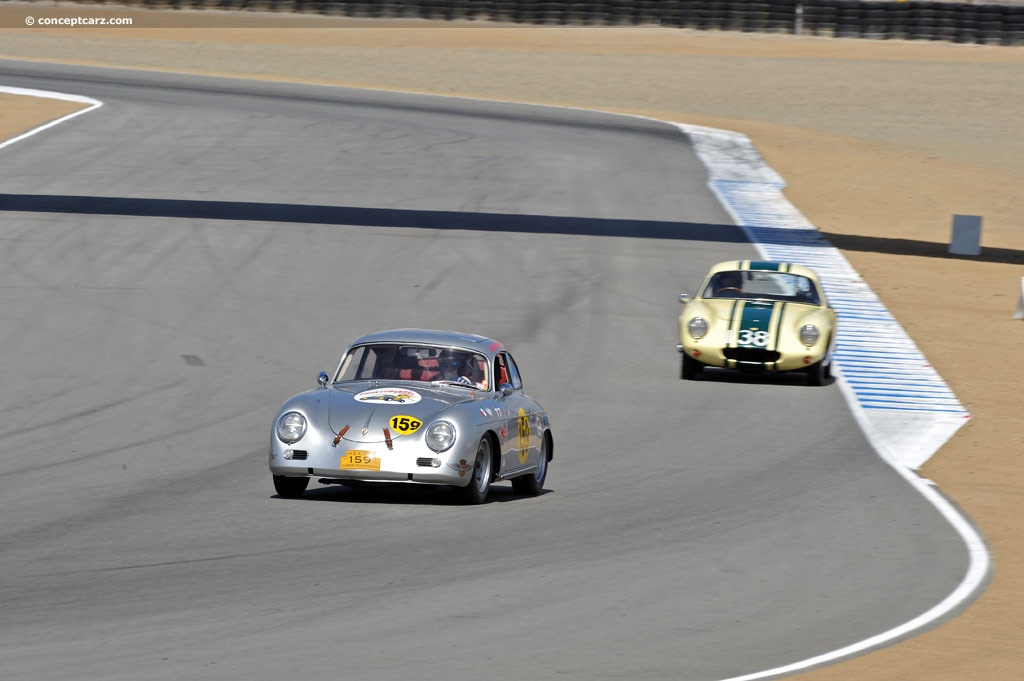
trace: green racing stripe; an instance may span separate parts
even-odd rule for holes
[[[767,271],[788,272],[791,266],[787,263],[760,261],[747,261],[747,270]]]
[[[733,306],[730,316],[729,336],[730,340],[728,347],[749,347],[760,348],[771,351],[777,349],[780,331],[787,304],[783,303],[748,301],[737,301]],[[763,339],[763,343],[756,342]],[[778,313],[774,314],[777,308]]]
[[[761,332],[768,332],[772,314],[775,306],[771,303],[763,303],[750,301],[746,301],[743,307],[739,328],[740,331]],[[748,347],[766,347],[766,345],[750,342],[743,344]]]

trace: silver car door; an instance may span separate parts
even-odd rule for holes
[[[520,467],[518,449],[519,441],[518,400],[514,390],[508,395],[504,395],[501,387],[506,384],[512,385],[506,353],[500,353],[495,356],[494,363],[493,379],[497,388],[496,398],[502,423],[500,430],[501,449],[500,474]]]
[[[536,465],[540,446],[538,429],[536,425],[536,405],[524,394],[521,375],[513,358],[505,352],[508,375],[514,391],[509,398],[515,401],[513,405],[517,438],[515,466],[520,467],[530,465]]]

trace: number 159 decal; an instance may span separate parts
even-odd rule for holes
[[[396,432],[402,435],[413,433],[421,427],[422,421],[411,416],[397,415],[390,419],[391,428]]]

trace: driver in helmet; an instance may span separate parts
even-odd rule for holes
[[[469,386],[477,387],[477,385],[470,377],[471,372],[470,359],[465,354],[450,350],[445,350],[439,357],[439,367],[441,374],[441,379],[447,381],[452,381]]]
[[[734,297],[742,294],[742,281],[738,272],[720,272],[714,285],[714,291],[713,295],[717,297]]]

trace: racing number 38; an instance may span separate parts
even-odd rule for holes
[[[767,345],[769,340],[770,334],[766,331],[755,331],[744,329],[739,331],[738,340],[738,345],[747,346],[763,347]]]

